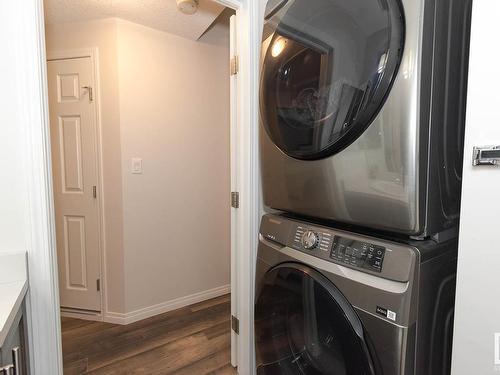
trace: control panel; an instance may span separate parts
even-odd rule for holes
[[[296,220],[276,215],[268,214],[263,217],[260,230],[260,234],[263,240],[272,242],[284,251],[293,250],[321,259],[328,262],[334,263],[391,280],[403,282],[410,280],[412,270],[417,260],[418,250],[412,246],[401,242],[389,241],[338,230],[334,228]],[[267,244],[261,243],[264,249]],[[292,253],[287,253],[293,258]]]
[[[362,268],[374,272],[380,273],[382,270],[384,258],[386,251],[385,247],[340,236],[315,228],[311,228],[301,225],[297,225],[294,230],[292,247],[296,249],[327,260],[358,268]]]

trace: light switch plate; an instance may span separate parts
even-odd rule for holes
[[[132,174],[142,174],[143,170],[142,163],[142,159],[140,158],[132,158],[131,162],[131,166]]]

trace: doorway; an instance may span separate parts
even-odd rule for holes
[[[126,20],[90,20],[92,32],[113,30],[116,46],[115,65],[110,64],[109,43],[112,37],[90,49],[81,44],[70,44],[72,33],[89,35],[82,25],[47,26],[49,96],[56,215],[58,246],[61,304],[63,315],[63,343],[75,340],[65,328],[82,323],[67,318],[75,318],[129,326],[160,317],[175,311],[228,294],[236,279],[230,276],[231,262],[231,228],[230,187],[237,183],[231,176],[236,164],[229,146],[231,121],[236,118],[229,89],[236,90],[236,75],[229,76],[230,50],[235,47],[228,38],[224,60],[212,65],[213,70],[187,67],[194,57],[185,50],[195,49],[195,44],[218,45],[220,36],[210,32],[220,27],[216,22],[200,37],[203,41],[186,41]],[[219,122],[210,119],[224,111],[215,99],[221,90],[214,86],[213,76],[223,71],[227,79],[225,87],[227,119]],[[92,212],[73,205],[70,213],[63,212],[65,194],[74,200],[76,196],[91,197]],[[176,64],[168,64],[175,54],[162,55],[161,48],[176,41]],[[102,302],[91,304],[75,294],[75,290],[90,293]],[[227,227],[219,232],[221,220],[218,212],[224,208]],[[86,80],[86,62],[94,73],[93,80]],[[201,64],[210,66],[210,54],[204,57],[201,51],[194,51],[204,58]],[[236,348],[235,333],[230,332],[228,315],[227,333]],[[119,84],[110,89],[110,76]],[[87,225],[97,216],[96,227]],[[92,233],[98,234],[96,243],[91,241]],[[220,134],[220,127],[226,123],[225,134]],[[195,89],[187,79],[194,76]],[[76,295],[69,303],[66,294]],[[85,173],[87,169],[95,171],[95,176]],[[208,254],[207,249],[215,249],[216,253]],[[143,57],[154,54],[150,61]]]
[[[11,67],[18,73],[16,84],[18,95],[9,95],[8,103],[14,103],[16,107],[12,108],[17,115],[12,124],[24,135],[18,139],[19,151],[24,157],[24,170],[18,170],[19,178],[27,181],[26,189],[17,194],[30,202],[23,212],[28,219],[24,232],[18,234],[24,237],[28,255],[29,281],[29,297],[27,313],[29,323],[30,359],[31,367],[36,374],[62,374],[60,329],[56,246],[51,167],[48,105],[43,0],[31,0],[14,4],[6,2],[0,15],[2,29],[7,37],[4,42],[14,51],[7,63],[7,73]],[[238,122],[237,126],[238,178],[240,197],[237,221],[238,234],[237,238],[238,256],[237,266],[239,319],[238,367],[241,374],[253,374],[253,298],[254,268],[260,216],[259,183],[258,114],[257,101],[258,67],[263,9],[262,2],[243,2],[239,0],[217,0],[217,2],[238,10],[237,35],[240,66],[238,76]]]

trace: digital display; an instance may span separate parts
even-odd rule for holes
[[[385,247],[375,245],[365,242],[358,241],[345,238],[339,236],[335,236],[333,242],[330,258],[342,263],[357,267],[359,267],[377,272],[381,272],[386,249]]]

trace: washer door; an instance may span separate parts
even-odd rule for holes
[[[320,159],[331,155],[348,146],[366,129],[383,105],[397,72],[403,52],[404,36],[404,17],[400,0],[285,0],[271,11],[266,24],[263,47],[263,65],[261,74],[260,97],[261,120],[271,140],[287,155],[300,159]]]
[[[293,263],[286,263],[267,271],[261,284],[255,307],[255,331],[257,366],[257,375],[278,375],[282,374],[313,375],[325,374],[338,375],[375,375],[374,365],[367,344],[362,324],[352,307],[341,293],[331,282],[318,272],[306,266]]]

